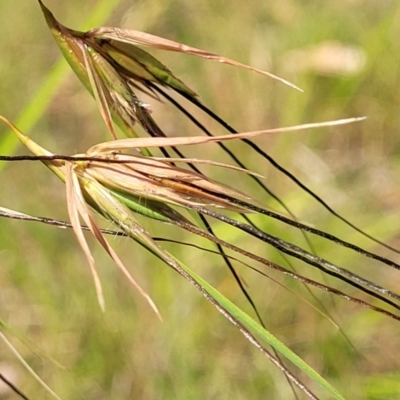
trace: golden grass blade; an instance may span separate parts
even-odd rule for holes
[[[107,151],[124,150],[132,148],[151,147],[160,147],[186,145],[204,144],[218,142],[252,138],[266,134],[283,133],[303,130],[342,125],[358,122],[363,120],[367,117],[358,117],[352,118],[316,123],[313,123],[298,125],[282,128],[277,128],[241,133],[233,135],[228,135],[208,137],[199,136],[185,137],[178,137],[166,138],[167,137],[147,138],[121,139],[121,140],[105,142],[91,147],[87,153],[93,156],[101,152]]]
[[[34,155],[51,156],[55,155],[39,145],[22,132],[6,118],[0,114],[0,120],[6,123],[10,127],[17,137]],[[64,166],[64,161],[51,160],[53,161],[44,161],[43,163],[58,176],[61,180],[65,181]]]
[[[154,311],[159,319],[162,321],[161,315],[157,307],[151,298],[136,281],[106,240],[95,222],[89,213],[86,205],[81,213],[82,217],[87,225],[89,226],[90,230],[118,267],[131,283],[146,300]],[[101,208],[104,208],[104,201],[108,203],[107,206],[116,209],[121,208],[121,204],[104,188],[93,180],[85,178],[83,185],[90,195],[93,200],[98,204],[102,204]],[[85,202],[81,192],[77,193],[82,203]]]
[[[300,88],[286,80],[268,72],[252,67],[222,56],[186,45],[170,40],[150,34],[138,31],[113,27],[102,27],[100,28],[92,29],[85,35],[88,37],[93,37],[99,39],[108,39],[120,41],[130,44],[137,45],[143,45],[159,49],[183,53],[200,57],[252,71],[270,77],[283,83],[297,90],[302,91]]]
[[[82,203],[80,193],[81,195],[81,190],[75,174],[73,172],[73,164],[69,164],[66,170],[65,178],[66,180],[66,191],[68,212],[74,232],[83,251],[88,261],[95,285],[98,300],[100,307],[103,312],[105,311],[105,302],[101,282],[96,269],[94,259],[84,236],[79,217],[79,213],[83,216],[85,213],[85,207]]]

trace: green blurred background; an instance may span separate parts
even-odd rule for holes
[[[368,232],[400,248],[398,229],[400,219],[399,180],[396,173],[399,169],[400,127],[400,8],[397,1],[339,0],[335,2],[206,0],[202,2],[163,0],[64,1],[46,0],[46,4],[65,26],[81,29],[93,15],[105,24],[142,30],[214,52],[277,74],[305,89],[303,94],[262,76],[189,56],[159,52],[152,52],[200,94],[203,102],[241,131],[365,115],[369,119],[355,125],[265,137],[254,140],[343,215]],[[93,250],[105,290],[107,310],[103,315],[98,307],[89,268],[73,232],[32,223],[0,219],[0,317],[66,368],[62,369],[35,354],[12,335],[5,333],[35,371],[64,399],[288,399],[293,397],[285,378],[188,284],[130,240],[108,238],[139,282],[146,287],[159,307],[165,321],[161,323],[118,271],[92,238],[88,239]],[[400,399],[399,323],[316,290],[316,302],[300,284],[275,274],[270,274],[320,308],[323,303],[351,341],[352,346],[332,323],[289,292],[269,280],[237,266],[269,329],[350,399]],[[30,112],[18,125],[25,129],[38,113],[39,121],[26,132],[54,153],[84,152],[89,146],[108,138],[94,102],[65,64],[65,80],[58,74],[48,91],[44,85],[60,55],[36,1],[15,0],[0,2],[0,113],[16,122],[28,104]],[[39,163],[1,164],[0,205],[36,215],[67,219],[64,186]],[[248,167],[265,175],[268,186],[283,199],[300,220],[400,262],[400,257],[378,246],[344,225],[240,142],[228,145],[247,162]],[[252,312],[226,268],[217,257],[180,245],[165,246],[247,311]],[[312,239],[319,254],[396,291],[400,273],[357,256],[326,241]],[[34,400],[50,397],[0,341],[0,371]],[[155,118],[169,135],[199,134],[196,130],[170,106],[151,102]],[[205,167],[207,173],[246,192],[274,209],[283,210],[244,175],[240,181],[235,173]],[[286,266],[280,255],[271,248],[216,223],[216,231],[232,242]],[[273,222],[259,219],[267,231],[305,246],[301,233]],[[171,228],[143,220],[153,234],[205,245],[203,242]],[[231,162],[216,146],[188,149],[185,154]],[[294,261],[297,271],[353,294],[357,292]],[[6,128],[1,127],[0,147],[4,153],[26,154],[13,137],[6,140]],[[46,89],[45,97],[56,91],[42,116],[42,101],[37,92]],[[315,384],[293,369],[322,398],[327,398]],[[16,398],[1,383],[0,399]],[[225,133],[205,117],[201,118],[216,133]]]

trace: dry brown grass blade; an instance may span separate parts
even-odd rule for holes
[[[131,275],[123,263],[116,254],[105,239],[90,213],[81,188],[83,176],[79,179],[74,169],[77,166],[72,163],[67,163],[64,169],[66,186],[67,201],[68,211],[73,228],[79,243],[89,263],[90,268],[95,284],[96,291],[99,304],[102,310],[105,311],[105,302],[101,283],[95,267],[95,262],[83,233],[79,217],[80,214],[92,233],[100,243],[118,267],[132,284],[147,301],[160,319],[162,319],[160,314],[155,304],[148,294],[144,291]],[[91,183],[87,176],[85,179],[86,184]],[[94,197],[91,193],[89,196]]]
[[[154,302],[145,290],[137,283],[123,263],[104,237],[99,228],[90,214],[81,191],[79,190],[77,194],[81,201],[85,206],[81,213],[82,217],[87,225],[88,225],[92,233],[96,238],[118,267],[130,282],[146,300],[154,311],[159,319],[162,320],[160,312]],[[89,192],[92,199],[96,202],[99,197],[106,197],[110,200],[118,207],[118,202],[107,190],[103,188],[96,182],[85,177],[83,184],[85,188]]]
[[[85,206],[81,201],[78,195],[81,192],[79,184],[77,181],[76,176],[73,172],[73,164],[69,163],[68,167],[65,170],[66,191],[68,212],[74,232],[83,251],[88,261],[95,285],[95,287],[99,304],[103,312],[105,311],[105,302],[101,282],[95,266],[95,262],[84,235],[79,218],[79,213],[84,216],[85,210]]]
[[[134,45],[142,45],[160,49],[188,54],[204,58],[252,71],[270,77],[283,83],[297,90],[302,91],[300,88],[290,82],[271,73],[246,65],[228,58],[180,43],[147,33],[138,31],[113,27],[102,27],[100,28],[92,29],[85,35],[88,37],[93,37],[99,39],[108,39],[115,40]]]
[[[365,117],[358,117],[317,123],[313,123],[298,125],[282,128],[276,128],[228,135],[208,137],[201,136],[183,137],[165,137],[145,138],[123,139],[115,141],[104,142],[90,148],[88,152],[93,156],[104,151],[115,151],[124,150],[132,148],[162,147],[186,145],[204,144],[218,142],[252,138],[266,134],[272,134],[298,131],[302,130],[343,125],[361,121],[365,119]]]

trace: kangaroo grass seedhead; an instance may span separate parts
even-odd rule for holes
[[[100,305],[104,310],[104,301],[100,281],[95,268],[95,264],[88,245],[83,234],[80,218],[84,221],[91,231],[120,269],[146,299],[159,316],[158,310],[148,295],[136,282],[107,242],[93,218],[88,205],[121,228],[146,247],[152,246],[154,242],[148,233],[137,223],[133,213],[138,213],[160,221],[177,225],[195,233],[203,235],[198,229],[191,228],[191,222],[171,206],[178,206],[192,210],[201,209],[203,213],[210,208],[219,208],[231,211],[253,212],[248,203],[235,200],[242,198],[249,199],[246,195],[212,180],[201,174],[174,166],[173,160],[137,155],[137,148],[201,144],[252,137],[270,133],[291,131],[315,127],[328,126],[353,122],[359,119],[353,119],[238,134],[234,136],[153,138],[116,140],[99,144],[89,149],[86,154],[73,156],[66,159],[52,159],[53,154],[40,146],[20,131],[6,119],[0,116],[13,130],[21,142],[35,155],[49,157],[42,162],[66,183],[68,211],[74,231],[87,258],[93,275]],[[243,169],[205,160],[200,162],[235,169],[242,172],[252,173]],[[128,150],[136,152],[136,154],[120,153]],[[210,240],[217,240],[210,235]],[[200,160],[189,160],[196,162]]]
[[[96,271],[94,259],[84,236],[80,221],[81,218],[117,265],[129,280],[146,299],[159,316],[158,310],[149,296],[136,282],[103,236],[89,209],[88,204],[99,213],[125,230],[129,230],[131,237],[148,247],[149,235],[136,221],[133,212],[145,215],[163,222],[188,225],[191,223],[167,203],[184,207],[210,206],[233,210],[242,209],[227,200],[217,197],[220,193],[230,196],[247,197],[240,193],[217,183],[199,174],[174,166],[169,159],[164,160],[136,155],[123,154],[106,146],[96,145],[83,156],[88,157],[95,156],[96,160],[77,160],[45,159],[44,164],[66,183],[68,211],[75,234],[88,260],[94,281],[100,306],[104,311],[105,305],[100,279]],[[5,118],[0,116],[13,130],[21,142],[36,156],[53,156],[53,154],[39,145],[20,131]],[[124,141],[124,148],[136,149],[157,140],[157,138],[143,140],[137,139],[128,143]],[[220,163],[213,163],[219,166],[225,166]],[[234,167],[237,171],[242,169]]]
[[[279,271],[303,282],[320,288],[396,319],[398,316],[334,289],[291,272],[265,259],[222,240],[211,233],[199,228],[172,206],[178,206],[215,218],[253,236],[294,257],[302,260],[385,302],[395,308],[400,309],[397,304],[384,296],[398,300],[400,296],[359,276],[305,251],[299,247],[276,238],[252,226],[215,212],[211,209],[216,208],[243,213],[252,212],[268,215],[329,239],[396,268],[400,267],[390,261],[366,252],[355,246],[308,227],[269,212],[243,200],[248,198],[245,194],[214,181],[201,174],[175,166],[176,160],[167,158],[144,157],[137,154],[137,149],[144,147],[159,147],[175,145],[191,145],[253,137],[268,133],[283,132],[349,123],[360,119],[351,119],[254,132],[243,133],[231,136],[127,139],[101,143],[90,148],[84,155],[80,154],[73,156],[56,156],[41,147],[21,132],[1,115],[0,119],[10,125],[19,139],[37,156],[46,156],[41,160],[66,183],[68,210],[73,227],[80,244],[86,255],[93,275],[100,305],[104,310],[104,302],[101,285],[89,247],[85,239],[80,221],[82,219],[116,264],[129,280],[146,299],[159,316],[158,310],[148,295],[136,282],[103,236],[89,209],[89,205],[104,217],[118,226],[131,237],[178,271],[176,261],[159,246],[150,235],[136,220],[134,213],[138,213],[159,221],[175,225]],[[225,167],[252,174],[247,170],[205,160],[191,160],[191,162],[198,162]],[[121,153],[133,150],[136,154]],[[178,162],[190,162],[182,159]]]
[[[84,32],[75,31],[64,26],[58,22],[40,0],[39,1],[47,23],[54,37],[64,56],[77,76],[96,99],[102,116],[114,140],[116,135],[112,121],[113,119],[128,137],[137,137],[133,127],[137,122],[152,136],[165,136],[150,114],[151,110],[149,105],[142,102],[134,92],[138,89],[154,98],[158,99],[157,87],[165,87],[173,90],[198,104],[197,94],[178,78],[164,65],[151,55],[137,46],[144,46],[193,55],[257,72],[269,76],[297,89],[294,85],[272,74],[215,54],[156,36],[138,31],[111,27],[103,27]]]
[[[211,206],[233,210],[242,209],[227,200],[217,197],[220,193],[230,196],[247,197],[237,191],[223,186],[199,174],[173,166],[171,161],[136,155],[123,154],[106,146],[96,145],[83,156],[88,157],[95,156],[96,160],[77,160],[45,159],[44,164],[66,183],[68,212],[74,231],[87,258],[95,284],[98,299],[101,309],[106,309],[101,283],[95,267],[95,262],[83,233],[80,217],[116,264],[129,280],[149,303],[159,317],[160,316],[157,308],[149,296],[137,283],[103,236],[90,211],[88,205],[106,218],[130,233],[133,238],[148,247],[152,237],[137,223],[132,211],[163,222],[190,225],[189,221],[177,211],[170,207],[167,203],[184,207],[203,206]],[[13,130],[21,142],[36,156],[53,156],[53,154],[36,143],[20,131],[5,118],[0,116]],[[143,140],[137,139],[128,143],[124,142],[124,147],[135,150],[157,138]],[[111,165],[110,161],[120,161]],[[219,166],[225,166],[220,163],[213,163]],[[242,169],[234,167],[237,171]]]
[[[64,159],[47,159],[42,162],[64,181],[74,181],[75,189],[79,187],[85,195],[85,200],[99,212],[105,213],[96,206],[96,201],[86,187],[93,187],[94,181],[120,198],[125,196],[131,202],[137,203],[137,208],[131,210],[166,222],[175,218],[181,221],[187,220],[166,203],[191,208],[195,206],[210,206],[234,211],[251,212],[251,209],[242,207],[239,203],[231,202],[229,198],[239,198],[250,199],[246,194],[210,179],[202,174],[175,166],[174,162],[207,164],[232,169],[252,175],[259,175],[245,169],[207,160],[189,159],[177,159],[150,157],[144,157],[138,154],[136,150],[146,147],[158,147],[188,145],[196,145],[261,136],[265,134],[296,131],[306,129],[345,124],[361,120],[362,118],[349,119],[302,125],[283,128],[221,136],[205,137],[201,136],[165,138],[141,138],[110,141],[95,145],[87,151],[85,155],[80,154]],[[4,117],[0,116],[1,119],[11,127],[21,142],[34,154],[38,156],[55,156],[20,131]],[[121,151],[132,151],[136,154],[126,154]]]
[[[98,182],[88,173],[89,163],[80,161],[50,160],[44,160],[44,164],[66,183],[66,188],[68,211],[74,231],[83,250],[88,260],[95,284],[98,300],[102,310],[106,309],[100,280],[95,267],[94,259],[84,236],[80,221],[80,217],[119,268],[133,285],[148,302],[155,312],[161,318],[157,308],[149,296],[134,279],[122,262],[103,236],[90,211],[88,205],[113,222],[118,221],[131,226],[137,235],[136,240],[143,241],[141,229],[136,229],[138,225],[131,210],[114,196],[112,192]],[[20,131],[6,119],[0,116],[1,120],[5,121],[13,130],[22,143],[34,154],[38,156],[52,156],[53,154],[41,147]],[[162,218],[163,214],[156,214]],[[147,209],[145,205],[142,209]]]

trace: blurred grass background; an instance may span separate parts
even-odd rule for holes
[[[342,214],[367,231],[399,248],[399,160],[400,92],[400,7],[396,1],[358,0],[339,0],[335,2],[251,1],[206,0],[200,3],[181,0],[114,1],[111,14],[104,10],[105,25],[115,25],[145,31],[202,48],[278,74],[304,89],[304,94],[258,75],[184,55],[152,52],[201,95],[203,102],[241,131],[365,115],[369,119],[356,125],[260,138],[255,141]],[[90,237],[105,290],[108,312],[100,313],[87,263],[72,232],[32,223],[0,219],[0,317],[65,367],[65,371],[37,356],[14,337],[7,335],[36,372],[64,399],[284,399],[293,398],[285,378],[184,281],[130,240],[108,238],[139,281],[149,290],[165,319],[161,324]],[[331,323],[287,291],[239,266],[241,273],[270,330],[350,399],[400,399],[399,347],[400,327],[396,322],[319,291],[314,292],[353,343],[355,351]],[[14,121],[34,98],[60,56],[36,1],[0,2],[0,113]],[[74,75],[70,72],[38,123],[27,133],[54,153],[84,152],[89,146],[107,138],[95,104]],[[36,215],[67,219],[63,185],[38,163],[30,164],[20,162],[1,167],[0,205]],[[267,185],[280,196],[302,221],[399,262],[399,256],[375,245],[340,222],[240,142],[228,145],[246,160],[249,167],[267,176]],[[188,247],[165,245],[234,301],[252,313],[220,259]],[[399,273],[320,240],[312,240],[321,256],[396,290]],[[33,400],[49,397],[0,342],[0,370]],[[71,0],[67,2],[48,0],[46,4],[65,26],[80,29],[101,2]],[[154,117],[170,136],[199,133],[170,106],[153,103]],[[215,223],[216,231],[231,241],[286,266],[280,255],[265,245]],[[276,209],[282,210],[244,175],[240,182],[236,173],[206,168],[217,179],[230,183]],[[267,231],[306,246],[299,232],[264,219],[257,220]],[[144,221],[153,234],[202,244],[175,229]],[[188,149],[185,154],[231,162],[216,146]],[[351,293],[355,292],[297,262],[293,262],[298,271]],[[271,274],[320,307],[297,282]],[[0,399],[16,398],[4,386],[0,386]],[[204,117],[203,121],[218,134],[224,131]],[[7,129],[1,128],[0,146]]]

